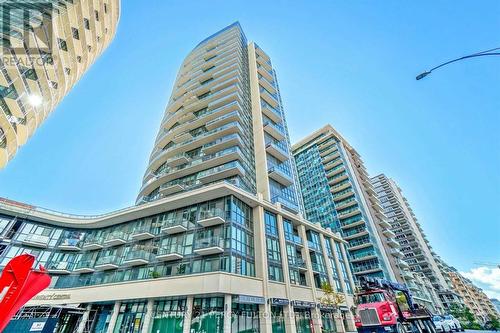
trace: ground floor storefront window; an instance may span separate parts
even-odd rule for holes
[[[272,333],[285,333],[285,324],[283,308],[282,306],[271,306],[271,315],[272,329]]]
[[[208,298],[194,298],[193,303],[191,327],[190,333],[223,333],[224,315],[224,297],[210,297]]]
[[[231,323],[231,333],[256,333],[260,331],[259,324],[259,308],[257,304],[241,304],[232,302]]]
[[[95,311],[95,316],[92,323],[92,327],[91,332],[94,333],[106,333],[108,329],[109,324],[113,309],[114,304],[101,304],[92,306],[92,311]]]
[[[131,333],[140,333],[142,329],[142,325],[146,314],[146,302],[133,302],[129,303],[122,303],[120,306],[116,324],[114,328],[114,333],[120,333],[124,332]]]
[[[310,309],[294,308],[295,317],[295,321],[297,332],[298,333],[313,333],[313,326],[311,313]]]
[[[151,331],[153,333],[160,332],[179,333],[183,333],[183,324],[186,307],[186,299],[170,299],[168,300],[159,300],[154,303],[153,312],[152,328]]]
[[[337,332],[336,326],[335,323],[335,313],[332,311],[321,310],[322,330],[322,332],[327,333],[332,333]]]

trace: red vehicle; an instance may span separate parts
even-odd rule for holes
[[[413,303],[412,297],[407,287],[404,285],[385,280],[365,277],[360,277],[361,291],[356,295],[357,309],[357,315],[355,321],[358,333],[436,333],[435,327],[432,321],[432,314],[427,310]]]

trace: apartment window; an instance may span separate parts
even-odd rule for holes
[[[73,38],[78,40],[80,39],[79,36],[79,32],[77,28],[72,27],[72,32]]]
[[[99,14],[97,10],[95,10],[94,13],[95,13],[95,17],[96,21],[99,21]]]
[[[104,3],[104,12],[107,13],[108,12],[107,5],[108,4]]]
[[[64,51],[68,51],[67,46],[67,44],[65,40],[58,38],[57,40],[59,48],[60,49]]]
[[[70,68],[64,68],[64,71],[66,75],[69,75],[71,71]]]
[[[93,49],[92,48],[89,44],[87,47],[87,48],[89,52]]]
[[[81,63],[82,60],[81,56],[77,56],[76,59],[78,63]]]
[[[85,29],[90,30],[90,24],[88,19],[86,18],[84,18],[84,25]]]

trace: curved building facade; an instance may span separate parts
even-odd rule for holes
[[[5,165],[43,122],[109,44],[115,35],[120,13],[120,0],[97,1],[87,0],[66,0],[60,1],[48,0],[46,1],[5,1],[0,4],[2,15],[0,19],[2,42],[2,57],[0,61],[0,168]]]
[[[136,203],[147,202],[220,181],[229,182],[251,193],[261,193],[264,198],[274,203],[278,202],[295,211],[300,211],[294,170],[290,152],[290,144],[275,72],[268,55],[254,43],[248,43],[240,25],[236,22],[199,43],[185,59],[178,73],[170,99],[163,118]]]
[[[331,231],[311,223],[283,208],[230,184],[218,183],[100,216],[77,216],[60,213],[8,200],[0,200],[0,268],[16,255],[29,252],[37,257],[37,264],[47,268],[52,278],[51,286],[31,300],[22,312],[18,313],[5,332],[20,332],[24,319],[50,326],[51,314],[58,312],[58,329],[64,324],[68,332],[166,332],[170,333],[299,332],[321,331],[321,327],[343,332],[355,330],[350,309],[353,305],[354,282],[347,259],[344,241]],[[329,282],[345,299],[335,307],[323,302],[323,282]]]

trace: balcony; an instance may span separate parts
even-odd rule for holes
[[[262,113],[274,122],[276,123],[280,123],[282,121],[282,117],[280,111],[274,108],[270,105],[264,102],[262,103],[261,104],[261,109]]]
[[[137,251],[132,251],[128,253],[123,262],[124,267],[125,266],[136,266],[148,264],[152,259],[152,255],[151,253],[144,250],[135,250]]]
[[[70,262],[62,261],[58,261],[60,262],[52,262],[48,263],[46,267],[49,273],[52,274],[70,274],[73,264]]]
[[[277,166],[275,166],[268,169],[268,174],[270,178],[287,187],[293,184],[293,179],[287,174]]]
[[[393,238],[387,238],[387,243],[390,247],[395,248],[399,248],[400,246],[398,242]]]
[[[364,228],[363,229],[358,231],[355,233],[349,233],[351,234],[344,233],[343,238],[345,240],[350,240],[367,235],[368,235],[368,231]]]
[[[175,167],[184,164],[188,163],[190,160],[190,159],[185,153],[181,153],[166,160],[166,163],[171,167]]]
[[[68,238],[67,239],[63,239],[58,246],[58,249],[66,251],[79,251],[81,250],[82,242],[80,239],[76,239]]]
[[[309,250],[315,250],[319,251],[320,249],[320,245],[314,242],[308,240],[308,244]]]
[[[325,268],[322,264],[313,262],[311,264],[312,270],[313,272],[318,273],[324,273],[326,272]]]
[[[350,262],[354,263],[355,262],[359,262],[375,258],[377,257],[376,253],[374,251],[371,251],[367,252],[359,254],[350,254]]]
[[[358,206],[345,210],[341,211],[343,212],[338,212],[338,218],[341,219],[345,219],[356,215],[361,213]]]
[[[156,259],[162,261],[173,261],[183,259],[183,248],[181,245],[177,244],[173,244],[165,247],[161,247],[158,252]]]
[[[404,257],[404,253],[400,250],[398,248],[394,248],[390,250],[391,255],[397,258],[402,258]]]
[[[289,265],[290,266],[299,270],[300,271],[307,271],[307,267],[305,261],[301,258],[293,257],[289,257],[288,261]]]
[[[175,136],[174,137],[172,140],[173,142],[178,144],[188,140],[192,139],[193,137],[190,132],[182,132],[184,133],[180,133]]]
[[[280,147],[275,143],[274,142],[270,142],[266,144],[266,152],[267,152],[281,162],[283,162],[289,159],[289,155],[287,151]]]
[[[380,219],[379,222],[380,226],[384,228],[391,228],[391,224],[386,220],[384,219]]]
[[[103,241],[102,237],[87,237],[83,246],[82,249],[87,251],[94,250],[102,249],[103,248],[102,241]]]
[[[351,187],[351,185],[350,181],[346,180],[344,184],[344,181],[343,183],[332,186],[331,185],[330,192],[333,194],[335,194],[350,187]]]
[[[240,136],[237,134],[232,134],[218,139],[210,143],[203,146],[203,153],[207,154],[211,154],[222,150],[230,147],[237,146],[241,147],[243,146],[243,142],[241,140]]]
[[[302,240],[298,235],[294,235],[290,233],[285,232],[285,239],[290,242],[301,247],[303,246],[302,241]]]
[[[145,240],[153,238],[155,235],[149,230],[151,230],[151,226],[142,226],[135,229],[134,230],[131,235],[131,238],[134,240]]]
[[[161,233],[165,233],[170,235],[180,233],[187,231],[188,227],[190,223],[188,220],[182,219],[179,219],[175,220],[170,220],[161,227]]]
[[[73,272],[78,273],[91,273],[95,271],[94,266],[94,261],[92,260],[81,260],[77,262],[73,271]]]
[[[120,261],[117,255],[110,255],[102,257],[98,258],[97,263],[96,261],[95,269],[100,270],[109,270],[118,268],[120,264]]]
[[[243,177],[245,174],[245,172],[238,162],[232,162],[227,164],[219,166],[219,167],[203,171],[198,174],[198,179],[201,183],[205,184],[213,182],[227,178],[237,176]]]
[[[219,254],[224,252],[224,239],[219,237],[211,237],[207,238],[197,239],[194,244],[194,253],[201,255],[208,255]]]
[[[283,129],[279,126],[269,121],[265,121],[263,125],[263,129],[270,135],[278,141],[285,139],[285,134]]]
[[[328,178],[328,184],[331,186],[333,186],[339,183],[344,180],[348,179],[349,178],[347,174],[348,173],[343,173],[345,174],[338,174],[338,175],[334,177]]]
[[[226,212],[221,209],[209,209],[211,210],[202,211],[200,212],[200,216],[198,221],[197,222],[203,227],[209,227],[225,223]]]
[[[346,229],[355,228],[353,227],[364,225],[365,223],[363,219],[361,219],[359,220],[347,223],[343,222],[343,224],[341,221],[341,229],[346,230]]]
[[[348,249],[352,251],[353,251],[369,247],[372,247],[372,245],[369,240],[365,240],[367,241],[356,242],[351,245],[349,245]]]
[[[208,130],[212,130],[227,124],[233,122],[240,120],[240,113],[236,110],[207,122],[205,126]]]
[[[181,184],[174,184],[168,185],[170,184],[164,184],[166,185],[161,185],[158,192],[164,195],[169,195],[184,191],[185,190],[185,186]]]
[[[108,235],[105,240],[104,243],[105,246],[113,246],[122,245],[126,243],[129,235],[122,231],[115,231]]]
[[[379,266],[371,265],[372,266],[367,266],[353,267],[353,273],[356,275],[360,275],[374,273],[382,270]]]
[[[383,232],[384,235],[390,238],[392,238],[396,237],[396,235],[392,230],[388,229],[384,229]]]
[[[22,240],[23,245],[31,246],[41,248],[47,248],[50,240],[49,236],[45,236],[33,234],[29,234],[25,236],[24,240]]]

